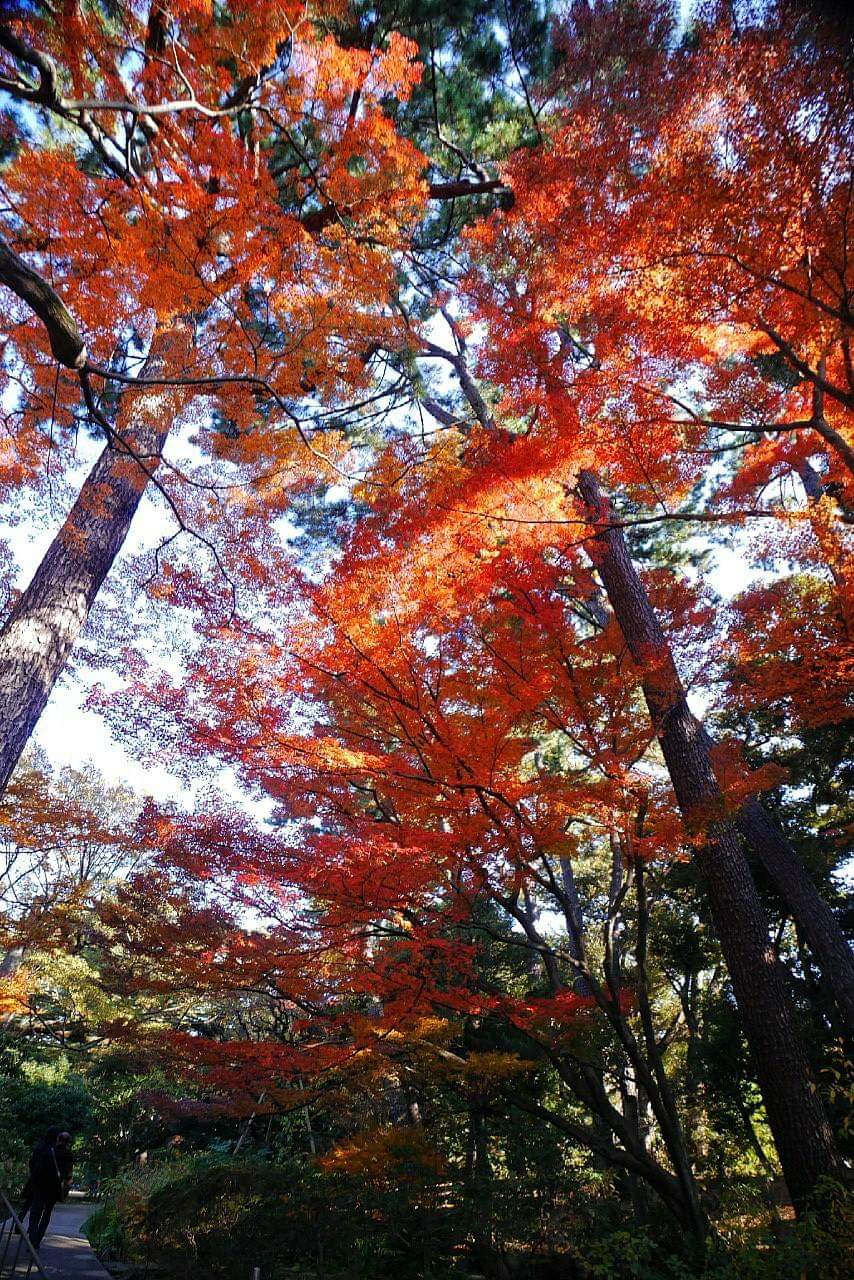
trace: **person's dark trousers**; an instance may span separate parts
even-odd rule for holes
[[[31,1205],[27,1230],[31,1242],[34,1248],[38,1249],[47,1230],[53,1209],[56,1202],[55,1198],[48,1198],[36,1191]]]
[[[23,1223],[32,1203],[33,1195],[32,1185],[29,1178],[22,1189],[17,1214],[19,1222]],[[17,1225],[14,1229],[15,1234],[21,1234]]]
[[[28,1195],[25,1200],[21,1203],[20,1207],[17,1212],[18,1221],[22,1224],[30,1208],[32,1201],[31,1195]],[[15,1235],[19,1235],[20,1231],[19,1227],[15,1225],[14,1232]]]

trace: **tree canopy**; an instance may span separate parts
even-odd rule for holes
[[[92,1176],[117,1175],[114,1205],[128,1205],[132,1161],[154,1149],[145,1244],[129,1210],[99,1228],[125,1251],[180,1248],[195,1191],[211,1197],[236,1242],[251,1186],[275,1204],[283,1169],[294,1185],[290,1208],[269,1213],[286,1253],[257,1253],[273,1275],[313,1231],[309,1262],[344,1268],[347,1245],[317,1220],[349,1220],[363,1273],[520,1275],[844,1275],[850,1135],[844,1080],[854,1013],[850,886],[854,455],[851,283],[853,64],[848,26],[812,5],[709,3],[687,13],[661,0],[467,0],[461,5],[323,0],[74,0],[7,5],[0,23],[0,399],[8,604],[0,635],[0,943],[5,1088],[29,1126],[28,1089],[51,1090],[91,1128]],[[142,796],[82,760],[59,772],[36,728],[58,682],[74,682],[132,759],[170,773],[173,794]],[[15,578],[23,531],[47,546],[26,585]],[[772,1229],[785,1272],[761,1269]],[[364,1242],[370,1221],[386,1224],[379,1254]]]

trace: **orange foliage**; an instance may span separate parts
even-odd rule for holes
[[[235,379],[207,387],[195,406],[203,444],[216,456],[263,471],[287,465],[296,453],[303,475],[318,467],[289,425],[287,404],[313,392],[334,399],[366,385],[371,375],[363,353],[378,340],[393,342],[397,324],[386,305],[394,286],[394,253],[424,206],[423,157],[396,132],[382,105],[391,94],[404,99],[420,75],[411,44],[397,34],[375,52],[340,46],[329,34],[326,21],[345,12],[336,0],[318,7],[296,0],[231,5],[227,22],[208,4],[118,5],[114,18],[99,6],[72,6],[63,22],[21,15],[13,33],[55,59],[59,115],[74,124],[31,133],[1,175],[4,237],[56,290],[80,327],[90,362],[121,374],[138,372],[135,356],[154,331],[190,314],[194,321],[194,350],[189,359],[166,360],[159,376]],[[7,311],[9,328],[0,388],[20,449],[5,478],[8,485],[34,475],[50,433],[53,446],[75,423],[80,391],[75,376],[57,369],[41,324],[16,297]],[[13,83],[21,77],[14,56],[0,50],[0,67]],[[216,406],[233,427],[226,436],[211,430],[210,410]],[[338,212],[313,230],[310,214],[332,203]],[[277,167],[271,156],[290,147],[295,160]],[[91,103],[87,120],[79,124],[80,102]],[[169,56],[158,52],[168,35]]]
[[[276,394],[263,404],[246,382],[209,391],[234,430],[200,434],[216,460],[249,468],[224,561],[258,593],[258,624],[216,617],[192,572],[171,571],[161,594],[199,614],[198,649],[181,688],[136,679],[117,701],[128,728],[150,730],[169,761],[178,747],[223,758],[251,791],[274,798],[285,825],[264,833],[224,806],[192,819],[146,811],[139,829],[160,850],[161,868],[124,889],[101,913],[129,990],[271,993],[306,1016],[290,1043],[218,1042],[172,1034],[165,1050],[245,1108],[263,1088],[271,1106],[293,1104],[295,1076],[382,1071],[392,1053],[425,1051],[424,1023],[449,1018],[498,1018],[537,1045],[560,1046],[584,1027],[633,1009],[634,991],[599,987],[591,994],[552,974],[550,995],[497,995],[480,980],[478,930],[490,909],[505,913],[511,940],[527,946],[525,892],[544,895],[572,926],[559,872],[586,844],[611,841],[632,871],[682,857],[691,840],[677,814],[623,635],[601,603],[587,546],[598,528],[575,494],[578,471],[591,466],[618,497],[621,526],[680,516],[766,521],[771,537],[743,534],[755,554],[790,555],[804,574],[749,593],[728,615],[685,575],[659,568],[643,578],[688,687],[708,687],[731,656],[730,685],[742,707],[784,705],[794,724],[829,724],[850,699],[851,583],[839,506],[851,498],[846,271],[849,204],[841,163],[846,91],[841,68],[799,57],[786,32],[735,31],[721,12],[698,24],[695,46],[675,47],[662,5],[572,5],[562,36],[564,55],[540,146],[514,154],[503,173],[515,200],[466,234],[469,268],[459,299],[469,325],[484,328],[479,369],[496,391],[498,426],[459,424],[429,446],[406,434],[374,460],[355,496],[368,507],[325,583],[301,579],[263,523],[307,477],[332,477],[348,446],[331,432],[319,458],[285,419],[283,403],[317,393],[332,403],[371,383],[366,349],[402,338],[390,307],[397,254],[424,205],[423,159],[381,111],[385,93],[405,94],[418,76],[406,41],[394,37],[376,56],[338,46],[297,2],[239,8],[225,38],[239,73],[260,76],[250,139],[223,113],[175,109],[159,115],[149,163],[134,182],[82,170],[65,144],[18,157],[3,177],[18,249],[44,264],[104,363],[131,327],[147,335],[192,311],[196,338],[189,371],[262,378]],[[213,49],[211,12],[187,2],[169,7],[194,55],[189,89],[217,112],[234,84]],[[127,94],[111,46],[78,26],[64,31],[55,51],[77,92]],[[11,338],[26,367],[20,438],[45,416],[55,372],[41,328],[20,312]],[[381,1131],[329,1157],[335,1167],[372,1179],[412,1154],[401,1131]],[[284,181],[258,159],[309,119],[319,141],[315,163]],[[714,758],[728,808],[781,779],[772,768],[751,775],[729,743]],[[165,63],[148,61],[132,93],[154,104],[189,90]],[[766,486],[806,474],[817,468],[823,494],[811,504],[762,504]],[[499,1080],[524,1069],[498,1055],[461,1068]],[[292,48],[286,73],[262,74],[282,40]],[[69,426],[73,386],[60,379],[60,421]],[[77,55],[84,40],[99,51],[84,73]],[[636,53],[624,74],[618,54],[633,40]],[[791,121],[808,106],[816,118],[793,130]]]
[[[328,1171],[366,1180],[370,1183],[382,1185],[399,1185],[402,1179],[407,1184],[417,1183],[425,1178],[442,1174],[445,1170],[445,1162],[440,1152],[430,1145],[421,1127],[415,1128],[384,1128],[365,1132],[346,1143],[338,1146],[320,1160],[321,1166]]]

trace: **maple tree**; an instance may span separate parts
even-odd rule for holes
[[[663,250],[637,242],[638,208],[663,202],[662,184],[672,187],[670,123],[697,115],[696,84],[707,98],[733,41],[723,18],[706,28],[699,52],[670,57],[666,13],[616,10],[596,29],[579,9],[565,30],[565,54],[554,91],[560,104],[547,146],[517,155],[506,169],[515,204],[474,229],[466,243],[483,262],[465,283],[466,296],[490,331],[481,369],[505,394],[498,411],[512,429],[503,431],[464,367],[465,330],[446,313],[457,340],[456,370],[478,426],[445,422],[446,434],[426,455],[420,442],[407,437],[380,457],[361,493],[376,513],[353,534],[348,567],[335,574],[335,601],[347,591],[361,618],[349,641],[372,654],[383,651],[389,632],[376,626],[393,598],[395,625],[428,630],[436,614],[464,617],[473,600],[493,594],[508,557],[549,555],[564,527],[587,552],[630,652],[697,857],[704,871],[791,1189],[802,1204],[819,1174],[835,1168],[830,1139],[797,1040],[781,977],[770,955],[765,917],[742,846],[742,833],[769,870],[808,936],[843,1011],[849,1009],[851,959],[836,921],[753,795],[764,783],[730,767],[688,707],[684,684],[642,581],[628,556],[621,526],[605,504],[591,466],[632,503],[661,502],[669,519],[668,503],[687,495],[718,446],[704,443],[718,429],[740,432],[757,396],[780,416],[805,395],[801,380],[770,382],[761,343],[774,342],[764,318],[733,309],[721,317],[721,300],[693,346],[678,325],[686,311],[677,289],[661,288],[655,269]],[[209,656],[196,696],[209,726],[212,706],[223,705],[227,717],[196,741],[217,751],[250,709],[226,672]],[[827,363],[807,378],[822,461],[842,485],[844,456],[823,416]],[[742,471],[727,485],[724,473],[707,517],[739,520]],[[641,27],[648,55],[634,60],[626,77],[608,80],[609,58]],[[688,178],[675,192],[673,220],[657,219],[672,238],[682,232]],[[760,299],[779,309],[803,291],[771,281]],[[240,677],[245,684],[277,655],[264,641]],[[702,376],[701,410],[687,411],[680,381]],[[718,134],[688,138],[683,153],[702,157]],[[748,481],[764,485],[768,477],[748,448]],[[772,70],[787,66],[785,39],[776,32]],[[836,79],[828,78],[829,121],[839,121]],[[803,95],[803,59],[796,61],[789,93]],[[581,596],[598,609],[596,580],[588,575]],[[743,291],[721,276],[719,286],[744,308]],[[665,87],[649,105],[639,92],[654,80]],[[749,32],[746,44],[768,49],[767,33]],[[256,742],[241,745],[256,774]],[[728,336],[733,358],[720,361],[722,335]],[[624,246],[627,266],[615,261],[614,237]],[[772,310],[771,319],[783,328],[795,320]],[[799,440],[805,430],[799,417],[787,430]],[[727,207],[747,209],[739,188]],[[574,479],[579,483],[577,505],[567,501]],[[676,244],[674,269],[689,254]],[[749,321],[755,334],[739,346]],[[728,412],[721,420],[707,402]],[[772,440],[787,435],[775,424]]]
[[[19,299],[6,340],[4,374],[12,448],[5,474],[6,489],[38,474],[48,453],[66,455],[81,417],[106,436],[105,449],[27,591],[18,600],[4,627],[3,783],[7,781],[118,550],[145,488],[153,483],[183,529],[179,469],[165,481],[153,476],[173,424],[191,415],[208,456],[243,472],[240,480],[280,500],[283,471],[298,485],[314,466],[334,468],[334,432],[313,452],[292,403],[315,391],[351,396],[370,379],[366,349],[395,322],[384,310],[402,224],[420,208],[425,193],[418,150],[397,135],[381,104],[390,93],[404,96],[419,73],[407,41],[390,34],[384,49],[343,48],[331,34],[342,7],[278,3],[237,7],[227,20],[205,5],[67,6],[60,21],[23,8],[0,28],[11,157],[3,173],[5,235],[0,266],[2,281]],[[218,411],[216,391],[227,386]]]
[[[779,331],[809,319],[825,348],[828,300],[813,296],[813,285],[771,275],[761,257],[775,237],[766,226],[756,233],[755,258],[743,266],[747,248],[727,249],[760,197],[737,184],[717,195],[713,180],[720,120],[674,147],[668,131],[700,117],[696,85],[709,102],[718,83],[737,130],[743,81],[731,75],[734,38],[724,19],[708,27],[698,58],[668,59],[665,14],[657,14],[648,60],[638,59],[631,70],[647,87],[652,74],[666,87],[662,109],[638,108],[638,82],[628,75],[615,92],[605,76],[612,39],[626,43],[625,25],[587,38],[588,11],[578,10],[560,75],[571,90],[577,75],[581,99],[542,152],[524,153],[507,170],[515,207],[474,231],[469,241],[488,264],[476,277],[472,296],[491,332],[483,371],[508,392],[500,408],[523,426],[514,437],[500,437],[473,403],[485,433],[458,460],[452,439],[438,450],[420,509],[391,516],[405,488],[391,478],[408,461],[406,444],[382,462],[373,479],[389,492],[372,500],[400,548],[390,555],[372,550],[370,530],[356,537],[367,568],[356,570],[356,599],[372,598],[371,580],[384,573],[378,611],[390,587],[402,625],[451,598],[458,610],[491,584],[512,524],[531,525],[530,543],[549,544],[557,524],[592,525],[597,536],[585,540],[634,660],[645,673],[644,691],[684,816],[698,830],[696,853],[704,869],[790,1183],[802,1202],[818,1174],[835,1166],[830,1143],[796,1040],[782,982],[769,955],[767,928],[736,825],[776,879],[824,963],[842,1009],[850,1016],[851,958],[836,922],[745,783],[722,787],[711,742],[689,709],[669,648],[601,495],[589,463],[636,502],[654,498],[665,506],[697,483],[698,458],[714,458],[716,447],[697,447],[717,429],[746,434],[768,424],[772,439],[816,433],[806,463],[819,452],[832,484],[846,485],[845,394],[838,389],[828,420],[828,361],[844,372],[846,339],[809,366]],[[763,122],[748,171],[780,129],[780,79],[796,101],[810,94],[810,58],[792,59],[778,30],[771,55],[767,32],[748,31],[738,47],[752,53],[749,110]],[[803,148],[820,168],[824,217],[804,215],[797,228],[820,226],[821,244],[803,249],[814,262],[837,262],[842,227],[834,211],[840,198],[832,177],[847,82],[841,73],[823,80],[827,165],[816,159],[812,138]],[[706,167],[709,187],[725,210],[711,247],[694,245],[697,223],[687,223],[685,200],[699,207],[685,168],[669,218],[654,219],[665,240],[638,244],[636,232],[653,222],[643,209],[661,208],[674,182],[671,155]],[[716,264],[721,251],[755,284],[750,292],[725,273],[700,278],[710,312],[706,328],[686,330],[678,270],[693,289],[702,263]],[[774,451],[759,444],[764,470],[752,453],[744,470],[751,485],[764,485],[781,461],[793,466],[787,440]],[[735,503],[745,482],[738,472],[732,486],[718,492],[710,517],[744,518]],[[554,458],[569,457],[580,482],[581,511],[566,517],[566,478]],[[686,409],[679,382],[702,375],[701,410]],[[785,357],[796,377],[769,383],[766,355]],[[772,207],[792,231],[794,217],[782,199]],[[410,502],[424,482],[420,472],[408,487]],[[609,96],[616,92],[628,108],[617,115]],[[746,424],[761,394],[762,418]],[[805,382],[812,416],[802,415]],[[739,824],[720,810],[734,804]],[[814,529],[817,515],[810,505],[804,514]],[[743,120],[738,137],[754,138]],[[845,580],[833,574],[844,602]]]
[[[461,1056],[443,1049],[441,1035],[449,1015],[487,1016],[523,1034],[523,1052],[554,1062],[563,1081],[599,1119],[599,1127],[575,1125],[521,1093],[516,1101],[650,1185],[702,1239],[703,1219],[660,1053],[645,983],[645,862],[668,854],[682,836],[665,794],[660,815],[649,793],[662,791],[642,766],[627,774],[625,760],[645,757],[650,734],[632,715],[634,687],[620,678],[617,628],[572,640],[567,624],[565,564],[520,569],[472,617],[437,636],[439,619],[418,636],[405,637],[391,615],[377,625],[381,648],[367,651],[367,637],[323,610],[337,637],[319,656],[311,647],[288,678],[292,693],[333,706],[336,721],[322,737],[288,733],[289,708],[262,697],[278,674],[268,659],[261,670],[243,671],[241,708],[228,705],[226,723],[207,723],[206,732],[265,784],[291,820],[307,820],[298,840],[272,840],[252,846],[250,879],[242,877],[251,834],[218,822],[165,824],[157,839],[171,868],[196,881],[229,884],[244,904],[274,920],[296,907],[295,889],[320,905],[323,915],[312,925],[279,924],[251,945],[221,933],[216,970],[224,984],[271,984],[281,997],[336,1019],[339,1061],[363,1054],[436,1054],[451,1069],[495,1080],[526,1070],[518,1054]],[[649,1157],[634,1118],[613,1109],[600,1076],[574,1044],[599,1011],[651,1104],[677,1177]],[[570,859],[586,844],[604,839],[614,844],[601,976],[587,952]],[[543,968],[544,993],[517,997],[493,995],[469,974],[477,950],[462,940],[494,931],[507,948],[529,948],[529,981]],[[212,1087],[278,1100],[269,1080],[269,1051],[185,1045],[183,1050],[206,1065]],[[638,892],[641,1044],[626,1015],[633,996],[622,982],[624,941],[617,947],[625,898]],[[172,974],[179,965],[185,981],[213,981],[198,971],[198,931],[184,915],[179,930],[190,946],[163,939]],[[122,929],[147,966],[162,930],[148,918],[148,892]],[[529,891],[565,919],[569,943],[547,941],[530,910]],[[548,777],[537,760],[551,737],[572,758]],[[303,1044],[297,1057],[277,1055],[279,1070],[310,1069],[311,1050]],[[306,960],[325,953],[340,957],[327,978]],[[357,994],[378,1006],[369,1019],[346,1005]],[[479,913],[484,903],[500,913],[492,926]],[[507,933],[499,918],[516,922],[520,934]],[[398,635],[390,653],[385,643],[389,627]],[[328,1070],[330,1045],[322,1045],[321,1061]],[[244,729],[237,739],[231,726],[235,716]],[[207,669],[213,690],[221,678]]]
[[[696,850],[708,876],[727,956],[751,1032],[781,1148],[789,1148],[790,1182],[809,1139],[782,1132],[811,1091],[802,1065],[785,1084],[779,1064],[793,1064],[788,1028],[773,1051],[761,1041],[778,1016],[786,1023],[785,995],[772,967],[765,1011],[753,980],[767,968],[767,930],[735,825],[712,815],[723,800],[709,740],[690,711],[665,639],[600,494],[593,466],[636,503],[660,502],[664,521],[673,517],[667,506],[699,481],[698,458],[712,459],[716,449],[700,448],[709,430],[743,431],[762,391],[760,427],[782,436],[812,431],[828,446],[829,473],[845,493],[847,393],[835,386],[833,424],[827,420],[828,360],[845,372],[845,300],[816,297],[811,283],[769,275],[767,256],[782,234],[754,223],[760,197],[729,178],[720,140],[728,127],[748,147],[758,132],[756,154],[732,169],[758,182],[761,169],[752,163],[781,131],[780,102],[808,101],[810,58],[793,59],[784,33],[748,30],[742,38],[721,20],[704,32],[698,56],[668,58],[666,12],[655,12],[646,59],[639,57],[615,86],[608,74],[613,48],[622,48],[639,26],[636,11],[615,10],[615,24],[595,27],[588,9],[579,6],[569,25],[563,83],[577,94],[543,152],[522,153],[507,173],[516,198],[512,211],[475,230],[470,240],[488,262],[475,277],[474,298],[490,329],[483,370],[507,392],[500,407],[519,421],[524,438],[489,446],[493,471],[475,470],[470,488],[451,483],[452,522],[444,537],[460,542],[460,526],[479,517],[493,546],[508,536],[507,523],[567,524],[564,478],[554,459],[570,458],[586,519],[601,532],[587,545],[635,661],[647,669],[644,690],[676,791],[688,821],[708,825],[714,856]],[[826,275],[844,264],[846,170],[841,163],[848,82],[842,70],[824,80],[818,107],[824,160],[810,135],[786,176],[796,188],[812,174],[816,212],[791,211],[784,198],[770,203],[796,246]],[[824,960],[826,976],[850,1019],[851,955],[838,927],[761,808],[749,801],[738,814],[740,829],[775,878]],[[804,310],[824,351],[828,311],[843,334],[813,368],[775,327],[802,326]],[[768,424],[769,394],[761,360],[771,343],[771,355],[786,357],[793,377],[774,393],[783,411]],[[708,225],[694,180],[699,172],[724,214],[714,225],[715,240],[696,243]],[[816,1170],[833,1165],[825,1129],[817,1113],[811,1119]],[[694,411],[679,383],[702,380],[699,401],[715,406]],[[735,42],[751,66],[746,84],[727,57]],[[681,293],[698,281],[704,298],[689,310]],[[706,519],[729,518],[724,491]],[[517,500],[509,513],[501,485],[515,481]],[[777,1086],[794,1089],[791,1103],[769,1100]],[[657,402],[677,405],[680,418],[656,414]],[[650,74],[666,89],[649,103]],[[805,383],[813,415],[798,413]],[[834,572],[845,617],[845,580]],[[675,184],[673,157],[688,164]],[[716,265],[733,261],[738,280]],[[803,241],[816,226],[819,244]],[[707,307],[706,329],[695,322]]]
[[[194,733],[198,749],[222,751],[253,785],[260,783],[282,806],[286,832],[262,839],[235,813],[159,820],[153,834],[171,874],[203,896],[216,885],[217,914],[185,908],[167,930],[153,904],[164,897],[164,882],[142,883],[105,917],[133,958],[133,981],[150,991],[154,956],[167,967],[158,982],[212,992],[259,992],[304,1014],[308,1036],[286,1047],[269,1043],[209,1044],[171,1037],[167,1051],[201,1069],[214,1098],[229,1097],[242,1114],[297,1106],[293,1076],[305,1072],[328,1102],[332,1076],[366,1087],[364,1058],[459,1072],[483,1073],[488,1091],[502,1085],[503,1103],[550,1123],[653,1190],[700,1239],[705,1229],[656,1024],[646,971],[649,921],[646,882],[686,856],[686,836],[663,777],[650,756],[655,730],[636,714],[642,669],[627,680],[623,639],[614,619],[590,612],[588,571],[571,556],[492,568],[492,594],[450,618],[434,607],[411,632],[385,600],[382,584],[355,617],[338,579],[317,594],[318,628],[305,628],[295,653],[250,632],[234,681],[234,653],[207,652],[194,677],[203,723],[185,714],[180,731]],[[623,1071],[649,1099],[677,1180],[647,1151],[629,1095],[617,1111],[590,1059],[589,1041],[609,1028]],[[581,914],[572,862],[602,843],[611,849],[602,952]],[[527,992],[502,993],[478,981],[477,952],[486,938],[528,955]],[[528,1057],[550,1063],[597,1122],[581,1126],[531,1096],[525,1075]],[[486,1061],[447,1042],[459,1017],[507,1025],[518,1042]],[[679,618],[680,653],[691,653],[708,618],[701,600],[691,607],[661,578],[655,600]],[[293,699],[301,706],[326,706],[329,720],[308,734],[292,721]],[[539,925],[533,902],[563,919],[565,931],[557,940]],[[247,908],[269,924],[249,939],[238,921]]]
[[[266,6],[234,15],[226,66],[211,52],[222,31],[205,8],[120,6],[125,28],[98,6],[82,7],[61,30],[28,22],[0,31],[7,92],[52,114],[87,151],[28,146],[28,112],[11,113],[25,143],[3,171],[15,244],[0,254],[1,276],[23,305],[8,350],[17,455],[9,483],[36,484],[54,422],[63,459],[81,413],[107,434],[107,448],[4,634],[50,612],[41,595],[89,555],[74,622],[37,639],[27,695],[12,690],[8,722],[25,738],[122,542],[143,490],[153,485],[187,531],[215,511],[220,536],[202,541],[223,580],[253,602],[245,613],[223,606],[198,560],[156,562],[155,608],[191,633],[179,677],[122,648],[120,693],[97,695],[120,734],[189,778],[200,760],[226,762],[247,791],[277,805],[273,825],[216,801],[192,815],[147,808],[131,838],[159,850],[159,861],[99,905],[102,982],[119,997],[103,1031],[195,1084],[191,1098],[157,1098],[166,1114],[245,1124],[315,1108],[349,1114],[322,1165],[379,1187],[407,1160],[437,1176],[444,1166],[421,1126],[418,1096],[442,1088],[461,1095],[471,1196],[489,1200],[489,1126],[523,1115],[611,1169],[642,1223],[657,1202],[700,1247],[708,1232],[704,1158],[693,1120],[710,1109],[697,1059],[726,968],[782,1170],[799,1213],[839,1163],[803,1029],[851,1027],[854,963],[826,881],[843,839],[825,831],[821,889],[763,794],[787,789],[781,741],[822,741],[829,775],[850,708],[852,403],[848,264],[851,88],[844,51],[810,34],[787,7],[757,14],[711,5],[680,40],[666,4],[570,4],[552,29],[553,49],[522,53],[528,6],[507,6],[500,53],[476,46],[474,65],[508,65],[516,97],[487,171],[473,153],[487,107],[466,76],[441,78],[461,33],[408,7]],[[731,543],[771,579],[722,605],[680,532]],[[192,424],[205,469],[155,466],[182,419]],[[473,1236],[484,1271],[504,1275],[486,1211]],[[163,1002],[170,1014],[143,1029],[126,1011],[132,1001]],[[772,1167],[740,1093],[741,1121],[765,1173]],[[291,546],[275,526],[282,511],[306,522]],[[738,739],[755,724],[771,724],[764,752]],[[138,82],[116,56],[125,39],[138,51]],[[170,1016],[181,997],[196,1000],[196,1024]],[[780,959],[788,920],[797,935],[791,971]],[[323,514],[331,485],[346,492],[346,505]],[[71,191],[84,219],[67,214],[58,192]],[[84,22],[98,56],[79,58]],[[210,495],[238,476],[221,508]],[[470,5],[489,33],[492,9]],[[52,198],[34,200],[35,174]]]
[[[115,882],[145,862],[146,851],[134,837],[134,821],[140,805],[128,788],[103,786],[88,768],[52,775],[42,757],[23,761],[0,805],[0,946],[3,958],[0,968],[0,1001],[5,1015],[15,1017],[21,1027],[26,1022],[60,1044],[70,1039],[84,1042],[110,1008],[110,997],[100,990],[92,963],[86,955],[94,903]]]

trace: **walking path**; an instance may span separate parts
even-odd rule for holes
[[[73,1277],[77,1280],[110,1280],[109,1274],[100,1263],[80,1229],[85,1220],[94,1212],[95,1205],[76,1199],[73,1195],[68,1201],[55,1205],[49,1229],[41,1245],[40,1258],[43,1268],[51,1280],[62,1280],[66,1277]]]

